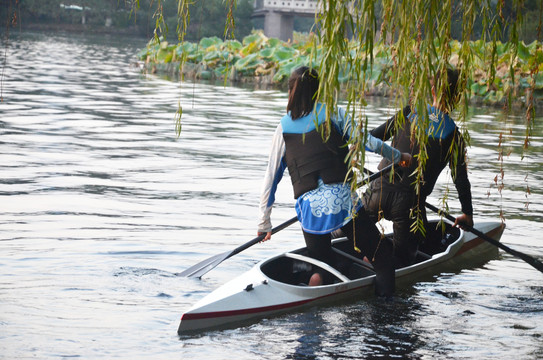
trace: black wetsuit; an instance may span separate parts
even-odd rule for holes
[[[372,135],[384,141],[393,137],[392,146],[401,151],[410,153],[413,157],[410,167],[406,168],[394,167],[395,174],[392,178],[387,174],[372,182],[368,191],[364,194],[363,201],[366,212],[376,221],[381,217],[393,222],[395,261],[397,267],[405,266],[413,263],[415,259],[419,242],[424,237],[419,233],[410,232],[416,212],[420,211],[426,230],[427,226],[425,207],[426,198],[432,191],[437,179],[444,167],[448,164],[457,190],[463,213],[467,215],[472,215],[471,193],[465,158],[465,142],[459,130],[453,120],[447,115],[432,107],[428,107],[429,115],[427,153],[428,157],[424,170],[419,194],[417,195],[415,187],[416,177],[413,173],[419,164],[416,156],[419,152],[419,145],[412,139],[410,131],[412,122],[417,121],[417,115],[407,106],[402,110],[405,123],[400,127],[399,113],[372,131]],[[390,163],[385,159],[380,162],[379,169],[386,166]]]

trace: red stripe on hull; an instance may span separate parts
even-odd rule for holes
[[[336,292],[326,295],[314,298],[276,305],[236,310],[222,311],[195,313],[186,313],[181,316],[181,321],[188,321],[201,320],[215,318],[233,317],[254,314],[272,312],[302,306],[318,300],[333,296],[342,295],[345,293],[356,291],[368,286],[372,286],[374,284],[367,285],[367,284],[350,289]],[[453,257],[460,255],[480,245],[486,241],[479,237],[477,237],[462,246]],[[503,232],[504,226],[502,226],[491,231],[485,234],[491,237],[499,233]]]
[[[487,241],[479,237],[477,237],[462,246],[455,255],[455,257],[464,253],[486,242]],[[503,225],[485,234],[486,235],[492,238],[498,233],[502,233],[504,229]]]
[[[311,302],[326,298],[332,296],[337,296],[337,295],[358,290],[366,286],[372,286],[370,285],[360,286],[347,290],[335,292],[330,294],[305,300],[304,300],[276,305],[238,310],[223,311],[199,313],[186,313],[181,316],[181,320],[199,320],[203,319],[236,316],[273,311],[281,310],[305,305]]]

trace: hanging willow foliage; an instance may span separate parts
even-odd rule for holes
[[[347,90],[347,99],[354,118],[360,120],[363,115],[364,98],[366,78],[373,68],[374,50],[384,45],[391,50],[393,72],[388,84],[396,91],[397,106],[409,103],[418,110],[422,110],[430,95],[430,80],[438,73],[443,73],[447,67],[453,65],[461,70],[461,83],[465,85],[468,78],[473,77],[473,64],[475,57],[480,56],[472,45],[474,24],[479,20],[482,24],[481,41],[491,43],[490,51],[482,55],[490,59],[486,84],[490,88],[496,75],[499,42],[508,32],[509,40],[505,48],[509,58],[508,65],[512,85],[515,81],[515,65],[517,60],[519,32],[522,21],[523,0],[510,0],[508,6],[513,9],[515,16],[506,19],[504,15],[505,0],[423,0],[413,1],[379,0],[349,1],[335,0],[320,0],[316,20],[318,37],[314,38],[315,50],[319,45],[325,53],[318,60],[315,53],[313,66],[319,68],[322,80],[318,99],[327,104],[330,111],[337,102],[342,88]],[[538,56],[534,56],[531,67],[532,91],[527,92],[527,125],[525,146],[528,146],[535,113],[532,97],[535,78],[539,70]],[[192,0],[178,0],[178,38],[182,41],[190,20],[189,6],[198,1]],[[461,47],[455,58],[451,58],[451,22],[455,14],[460,14],[462,34]],[[235,29],[233,10],[236,6],[237,0],[224,0],[227,11],[225,22],[225,38],[233,38]],[[155,37],[166,30],[162,10],[164,0],[156,0],[156,24]],[[459,122],[465,121],[471,89],[463,85]],[[505,90],[511,104],[512,86],[507,86]],[[348,36],[357,41],[356,49],[349,45]],[[437,88],[443,88],[446,78],[442,76]],[[340,83],[339,78],[352,79],[347,85]],[[424,145],[424,136],[422,132],[416,136]],[[539,23],[539,38],[541,39],[541,13]],[[538,55],[542,51],[539,44]]]
[[[370,0],[348,2],[337,0],[320,0],[323,12],[317,16],[320,44],[327,52],[320,64],[322,82],[319,97],[331,110],[336,105],[341,84],[338,80],[346,72],[353,81],[347,85],[348,103],[354,118],[365,127],[363,106],[366,82],[365,78],[374,66],[374,48],[388,47],[392,55],[390,85],[395,91],[397,109],[409,104],[419,114],[424,114],[412,128],[412,136],[420,145],[416,175],[416,189],[419,190],[428,154],[425,146],[428,142],[426,105],[431,97],[432,81],[439,73],[439,83],[434,84],[437,90],[438,103],[442,103],[441,95],[446,85],[446,68],[453,66],[460,70],[460,91],[462,100],[458,109],[457,122],[463,130],[463,136],[469,144],[469,135],[465,125],[471,90],[467,85],[468,79],[473,77],[474,62],[479,55],[471,44],[475,22],[480,18],[483,25],[482,41],[491,43],[490,52],[482,55],[490,58],[488,70],[488,88],[494,82],[497,66],[497,51],[499,42],[507,31],[510,37],[506,47],[511,85],[515,84],[515,66],[517,62],[519,31],[522,21],[523,0],[512,0],[509,5],[516,16],[509,18],[503,17],[505,1],[479,0],[420,0],[416,1]],[[540,67],[536,56],[531,67],[531,87],[527,95],[526,130],[525,149],[528,145],[535,115],[533,94],[535,87],[535,77]],[[451,25],[453,14],[461,14],[462,24],[461,48],[455,59],[451,58]],[[350,32],[358,45],[357,49],[347,48],[344,37]],[[505,90],[505,111],[512,102],[512,86],[507,86]],[[353,143],[356,155],[364,152],[363,138]],[[365,156],[360,156],[357,161],[351,161],[362,170]],[[458,159],[457,149],[451,148],[452,159]],[[419,221],[415,222],[415,228],[421,228],[420,214],[415,214]],[[538,35],[541,40],[541,14],[540,12]],[[447,208],[446,195],[442,198],[443,207]],[[499,170],[503,181],[503,169]],[[542,52],[539,44],[538,54]]]
[[[420,145],[416,175],[419,185],[427,157],[426,147],[428,136],[425,130],[428,119],[426,105],[431,97],[432,79],[439,73],[439,83],[434,84],[439,98],[446,85],[446,69],[452,66],[460,70],[460,98],[456,119],[468,144],[469,136],[465,124],[472,89],[466,85],[469,79],[474,77],[475,62],[480,61],[481,53],[473,44],[475,23],[479,21],[482,25],[481,42],[492,44],[481,55],[488,64],[487,87],[492,87],[498,66],[498,48],[506,54],[510,83],[504,87],[505,99],[504,111],[508,112],[513,96],[520,30],[524,0],[509,0],[508,5],[515,15],[508,18],[504,16],[505,0],[419,0],[415,1],[399,0],[320,0],[316,17],[316,31],[318,36],[314,38],[314,49],[320,48],[321,52],[318,57],[316,50],[310,61],[319,71],[321,78],[318,101],[325,103],[329,118],[340,99],[340,94],[346,93],[347,107],[356,128],[366,130],[368,121],[364,114],[366,103],[364,99],[368,77],[372,74],[376,49],[390,48],[389,77],[386,81],[395,94],[395,104],[399,109],[408,104],[419,114],[424,114],[412,129],[412,136]],[[526,125],[525,150],[529,145],[535,114],[533,92],[543,53],[540,41],[535,55],[530,61],[531,87],[526,94]],[[181,41],[190,19],[189,6],[196,0],[178,0],[178,32]],[[351,166],[362,172],[364,165],[364,138],[355,139],[351,145]],[[235,26],[232,9],[236,7],[236,0],[225,0],[225,6],[228,10],[225,29],[225,38],[234,35]],[[451,53],[452,36],[451,29],[453,16],[461,21],[461,34],[460,49]],[[161,29],[163,22],[161,11],[162,0],[157,0],[157,29]],[[538,35],[541,41],[541,26],[543,14],[543,0],[541,0]],[[180,132],[181,108],[178,112],[177,128]],[[503,47],[500,40],[506,36],[510,39]],[[327,136],[330,124],[323,130],[323,136]],[[356,175],[353,179],[353,188],[357,186]],[[446,207],[446,194],[443,198],[443,206]],[[347,83],[339,80],[349,78]],[[458,154],[453,154],[453,158],[458,158]]]

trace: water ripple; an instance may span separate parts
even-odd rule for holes
[[[87,34],[51,34],[15,32],[4,47],[7,56],[0,121],[0,266],[2,273],[0,280],[0,351],[4,358],[176,358],[235,359],[444,358],[540,358],[543,317],[541,274],[519,259],[503,253],[482,266],[442,274],[399,291],[397,300],[387,305],[370,297],[353,298],[351,302],[268,319],[239,328],[177,338],[176,331],[181,313],[211,291],[265,258],[303,244],[299,227],[293,226],[274,236],[274,240],[253,247],[223,263],[200,280],[180,277],[179,273],[197,262],[241,245],[256,236],[259,192],[273,133],[288,101],[285,92],[209,84],[181,83],[141,73],[131,65],[145,41],[115,37],[97,37]],[[474,108],[466,125],[470,131],[469,166],[476,221],[505,215],[507,227],[501,241],[539,258],[543,257],[538,240],[543,229],[543,193],[538,185],[543,181],[540,158],[543,154],[542,121],[535,121],[531,150],[524,150],[524,123],[521,115],[503,116],[494,109]],[[287,178],[279,185],[273,219],[277,224],[293,216],[292,190]],[[396,112],[390,99],[373,99],[366,111],[371,129]],[[430,201],[434,203],[449,189],[451,214],[460,211],[449,173],[442,174]],[[181,137],[175,136],[174,119],[179,103],[183,109]],[[368,154],[368,164],[375,168],[380,158]]]

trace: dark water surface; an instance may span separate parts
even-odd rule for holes
[[[202,259],[234,248],[255,237],[258,198],[271,137],[287,102],[284,92],[176,82],[154,76],[144,76],[133,65],[136,53],[145,43],[127,39],[61,34],[15,33],[1,46],[7,61],[3,70],[0,126],[0,357],[7,359],[39,358],[164,359],[366,359],[378,358],[543,359],[543,275],[522,261],[503,252],[482,266],[439,275],[400,290],[396,302],[383,305],[371,297],[348,304],[263,320],[249,326],[179,338],[176,333],[181,312],[224,282],[246,270],[261,259],[303,244],[299,228],[295,224],[264,244],[259,244],[224,262],[201,280],[179,278],[178,273]],[[543,118],[539,114],[530,150],[522,155],[524,124],[521,113],[506,118],[495,108],[474,108],[468,126],[471,132],[470,171],[476,219],[498,219],[502,210],[508,226],[501,240],[509,246],[542,259]],[[276,225],[294,216],[289,179],[282,182],[272,219]],[[370,99],[367,115],[373,127],[395,110],[385,99]],[[447,173],[443,175],[431,201],[437,203],[449,184],[451,213],[458,213],[459,205]],[[173,117],[180,101],[184,111],[182,136],[176,140]],[[493,178],[503,169],[505,174],[501,194]],[[499,132],[503,133],[504,162],[498,160]],[[379,159],[370,155],[368,161],[373,167]]]

